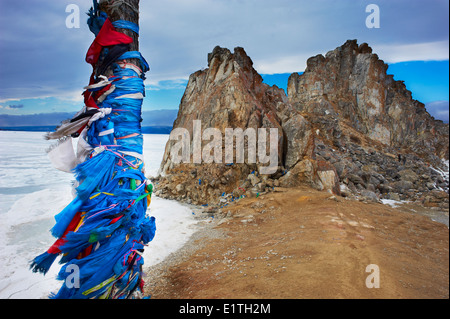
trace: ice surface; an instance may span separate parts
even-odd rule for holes
[[[29,299],[46,298],[50,292],[58,290],[62,283],[54,279],[61,267],[56,261],[45,277],[41,274],[32,273],[29,269],[29,263],[35,256],[44,252],[55,240],[48,231],[54,224],[54,216],[62,210],[72,199],[72,187],[73,175],[59,171],[52,167],[44,151],[53,143],[43,139],[43,132],[12,132],[0,131],[0,219],[0,244],[2,248],[0,252],[0,299],[11,298]],[[194,231],[196,222],[189,208],[177,202],[154,197],[147,213],[156,218],[157,229],[155,238],[144,251],[145,266],[156,264],[183,245]],[[169,135],[146,135],[144,137],[144,153],[147,175],[156,176]]]

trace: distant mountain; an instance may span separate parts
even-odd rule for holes
[[[178,109],[170,109],[168,110],[143,111],[142,116],[143,120],[142,125],[143,127],[148,126],[168,126],[172,127],[178,113]]]
[[[57,126],[55,125],[50,125],[48,126],[0,126],[0,131],[16,131],[37,132],[50,132],[55,130]],[[172,130],[172,126],[143,126],[142,129],[142,133],[145,134],[169,134]]]
[[[4,128],[27,127],[32,127],[57,126],[63,121],[72,118],[75,113],[65,112],[60,112],[56,113],[44,113],[25,115],[14,115],[0,114],[0,127]],[[155,110],[153,111],[143,111],[142,116],[143,120],[142,127],[164,127],[163,131],[166,132],[168,127],[172,127],[175,119],[176,119],[178,110]]]
[[[62,121],[73,117],[75,113],[61,112],[56,113],[46,113],[23,115],[14,115],[0,114],[0,127],[7,127],[30,126],[54,126],[59,125]]]
[[[170,134],[172,130],[172,126],[144,126],[146,127],[142,127],[142,134]]]

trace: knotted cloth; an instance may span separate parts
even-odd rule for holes
[[[86,61],[93,66],[93,72],[83,94],[86,105],[71,120],[63,122],[57,130],[46,135],[46,139],[58,139],[57,145],[49,150],[49,156],[58,169],[74,172],[76,180],[76,198],[55,217],[56,223],[50,232],[58,239],[47,251],[34,259],[29,267],[35,272],[46,273],[57,257],[61,257],[59,263],[63,265],[56,278],[65,281],[59,291],[51,298],[134,298],[143,292],[142,270],[144,248],[155,236],[155,218],[146,214],[153,188],[144,175],[143,150],[143,137],[141,131],[141,111],[145,90],[144,84],[145,74],[149,69],[148,64],[139,52],[133,51],[122,52],[125,45],[132,42],[130,37],[115,30],[115,26],[140,32],[136,24],[123,20],[111,23],[106,14],[98,10],[98,3],[94,0],[94,5],[89,12],[88,26],[96,36],[86,55]],[[99,65],[106,71],[105,65],[112,69],[113,75],[108,77],[95,71]],[[79,137],[76,155],[71,145],[72,137]],[[130,64],[127,59],[138,59],[139,65]]]

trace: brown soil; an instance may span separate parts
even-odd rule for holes
[[[158,271],[150,271],[146,292],[154,299],[167,298],[256,298],[260,299],[299,298],[449,298],[449,231],[447,226],[420,215],[409,213],[380,204],[351,201],[304,187],[295,189],[286,189],[256,198],[245,198],[229,207],[228,217],[221,220],[215,228],[226,235],[219,238],[197,237],[188,254],[172,262],[167,261],[158,266]],[[370,263],[378,265],[380,273],[380,288],[366,288],[366,278],[371,274],[365,270]]]

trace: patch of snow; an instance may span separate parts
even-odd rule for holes
[[[400,201],[388,199],[381,199],[381,201],[383,204],[391,206],[393,208],[395,208],[403,204],[408,203],[408,201]]]

